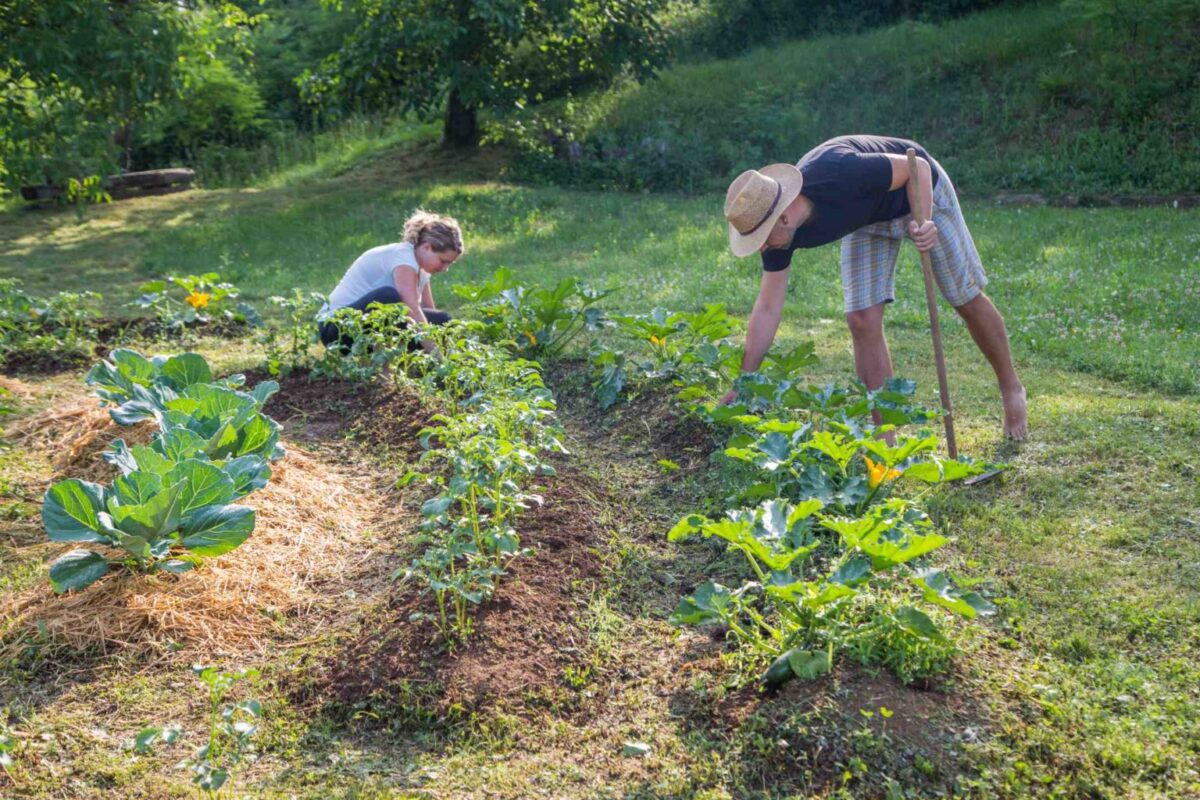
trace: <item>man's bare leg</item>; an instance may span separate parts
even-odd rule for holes
[[[893,375],[893,367],[888,346],[883,330],[884,303],[863,310],[846,313],[847,322],[852,336],[856,373],[869,390],[875,390],[881,388],[886,380]],[[889,445],[895,445],[895,433],[889,432],[882,436]],[[872,415],[877,426],[882,420],[877,412]]]
[[[884,303],[859,311],[847,312],[846,319],[852,336],[854,356],[857,375],[870,390],[879,389],[888,377],[893,375],[893,367],[888,346],[883,331]]]
[[[956,309],[966,324],[976,344],[992,366],[998,381],[1004,409],[1004,436],[1019,440],[1027,436],[1027,409],[1026,392],[1018,377],[1013,364],[1004,320],[989,298],[981,292],[977,297]]]

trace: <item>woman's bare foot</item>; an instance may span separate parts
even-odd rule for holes
[[[1015,387],[1007,390],[1001,389],[1004,412],[1004,437],[1020,441],[1025,439],[1028,433],[1026,392],[1023,386],[1019,384]]]

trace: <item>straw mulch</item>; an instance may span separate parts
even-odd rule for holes
[[[145,422],[124,428],[113,422],[107,409],[99,407],[94,399],[44,411],[21,420],[10,428],[7,438],[14,444],[46,456],[53,471],[48,482],[70,477],[96,482],[107,483],[117,476],[115,469],[102,459],[101,455],[115,439],[124,439],[130,446],[149,443],[157,428],[153,422]]]
[[[184,575],[146,575],[118,569],[83,591],[56,596],[46,582],[0,600],[0,630],[10,647],[20,647],[21,631],[33,634],[41,622],[53,640],[81,650],[179,653],[191,659],[204,654],[255,654],[287,638],[287,621],[308,613],[340,592],[336,587],[359,575],[378,551],[364,541],[364,531],[386,525],[386,491],[376,476],[321,462],[318,457],[290,448],[287,456],[272,465],[273,475],[266,488],[239,501],[257,510],[255,533],[239,548]],[[47,412],[24,422],[18,435],[22,445],[51,448],[51,462],[58,475],[108,482],[116,472],[99,454],[115,437],[131,442],[150,440],[154,425],[119,428],[95,405]],[[74,546],[39,546],[49,561]],[[306,620],[303,636],[320,632],[318,620]]]

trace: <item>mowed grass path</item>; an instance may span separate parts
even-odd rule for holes
[[[982,702],[989,733],[954,731],[966,769],[958,786],[973,796],[1184,797],[1200,793],[1200,397],[1200,216],[1169,210],[1013,210],[968,202],[964,208],[992,282],[988,290],[1008,320],[1019,368],[1030,392],[1032,441],[1006,446],[999,437],[1000,407],[991,374],[953,313],[943,306],[944,329],[962,451],[980,457],[1006,459],[1013,468],[1000,482],[936,494],[932,510],[957,542],[952,555],[960,574],[983,581],[1004,612],[980,637],[967,632],[960,688]],[[382,157],[339,177],[264,190],[202,192],[125,202],[90,211],[82,225],[70,213],[16,212],[0,216],[0,275],[20,277],[31,289],[97,288],[116,301],[132,298],[140,281],[164,274],[219,270],[255,302],[296,287],[327,292],[360,250],[395,238],[406,212],[418,205],[460,217],[469,254],[433,286],[442,303],[455,307],[449,284],[480,279],[503,264],[541,285],[572,275],[619,288],[607,305],[633,311],[721,302],[744,318],[754,301],[759,270],[755,260],[736,261],[725,250],[717,198],[601,194],[521,187],[486,179],[491,167],[481,159],[448,169],[412,162],[411,156]],[[568,795],[689,794],[709,788],[756,796],[741,779],[746,745],[733,734],[711,755],[668,716],[646,712],[614,735],[644,738],[672,757],[652,761],[638,785],[605,787],[605,761],[572,746],[579,731],[563,720],[535,751],[519,749],[500,762],[470,749],[418,758],[430,769],[444,769],[448,788],[470,794],[497,785],[513,796],[530,796],[532,775],[557,753],[570,765],[557,771]],[[835,248],[797,255],[782,335],[787,341],[815,340],[823,362],[813,377],[844,382],[853,375],[849,339],[842,323]],[[919,269],[910,252],[900,263],[899,300],[887,313],[896,371],[920,382],[922,398],[934,404],[934,382]],[[628,611],[627,631],[660,630],[665,608]],[[675,508],[647,513],[665,526]],[[646,454],[645,474],[652,474],[656,455]]]

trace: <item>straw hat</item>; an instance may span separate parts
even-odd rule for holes
[[[723,212],[727,220],[730,246],[734,256],[743,257],[758,251],[766,240],[778,218],[800,192],[802,185],[802,176],[798,168],[791,164],[779,163],[764,167],[760,170],[746,170],[734,180],[727,191]]]

